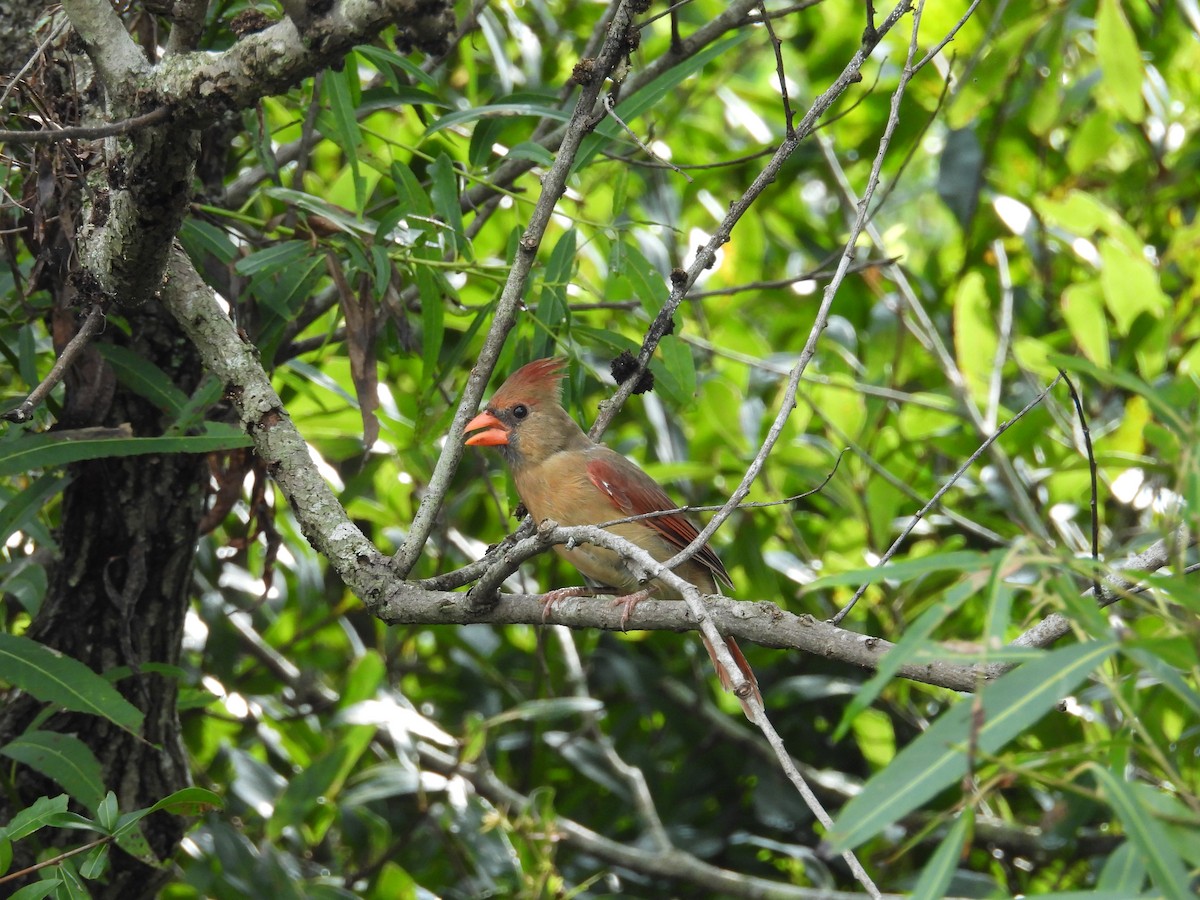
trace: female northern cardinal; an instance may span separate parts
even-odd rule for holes
[[[533,361],[514,372],[493,396],[487,408],[466,425],[467,445],[497,446],[511,467],[518,495],[535,521],[551,518],[563,526],[598,525],[615,519],[678,508],[655,481],[627,458],[590,439],[561,406],[561,381],[568,361],[559,357]],[[650,596],[682,600],[680,594],[656,578],[642,591],[637,577],[618,553],[586,543],[569,548],[556,544],[555,551],[591,580],[620,594],[616,602],[624,604],[623,625],[637,602]],[[659,562],[665,562],[695,539],[699,531],[682,514],[672,513],[606,528],[645,550]],[[706,594],[716,593],[717,580],[731,586],[731,579],[714,551],[706,544],[693,558],[676,568],[674,572]],[[761,697],[754,674],[733,637],[725,637],[727,646],[761,705]],[[594,589],[567,588],[549,592],[543,599],[548,608],[569,596],[595,595]],[[708,639],[703,640],[726,690],[731,689],[727,676],[718,663]],[[747,717],[754,718],[748,703],[741,699]]]

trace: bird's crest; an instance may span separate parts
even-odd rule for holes
[[[561,383],[569,363],[568,359],[560,357],[551,357],[533,361],[520,368],[508,378],[493,396],[490,404],[491,408],[504,408],[522,401],[551,400],[558,402],[561,398]]]

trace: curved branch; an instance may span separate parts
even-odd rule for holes
[[[150,72],[151,66],[144,54],[127,32],[123,23],[108,0],[63,0],[63,8],[76,32],[82,40],[89,57],[110,92],[133,91],[137,83]]]
[[[263,97],[282,92],[301,79],[339,60],[354,46],[396,22],[420,23],[427,33],[423,38],[432,41],[454,29],[450,3],[431,15],[428,0],[340,0],[328,14],[311,22],[302,36],[289,18],[263,30],[246,36],[222,53],[181,53],[166,57],[154,72],[160,101],[170,103],[178,121],[191,126],[203,125],[230,110],[250,108]]]
[[[507,335],[512,328],[539,247],[556,206],[565,190],[567,178],[582,142],[598,122],[593,112],[605,80],[628,50],[627,33],[632,24],[634,3],[624,0],[615,12],[607,37],[596,60],[591,80],[584,85],[555,160],[542,182],[542,190],[528,224],[519,241],[516,257],[500,297],[485,343],[471,372],[455,413],[444,445],[403,547],[395,555],[396,568],[401,575],[406,575],[419,559],[462,453],[462,437],[466,423],[476,412]]]
[[[798,886],[763,879],[719,868],[679,849],[647,850],[609,839],[573,820],[557,816],[549,824],[558,835],[585,852],[619,866],[651,876],[672,878],[697,885],[707,892],[755,900],[770,898],[789,898],[793,900],[856,900],[861,894]],[[497,776],[484,768],[460,762],[454,757],[423,743],[417,746],[423,765],[447,776],[465,778],[477,793],[496,805],[534,810],[532,801],[507,785]],[[898,900],[900,895],[888,894],[877,896]]]

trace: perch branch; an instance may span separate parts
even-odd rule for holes
[[[48,374],[34,389],[23,403],[1,416],[5,420],[16,423],[27,422],[32,416],[34,411],[61,381],[70,365],[83,349],[100,330],[105,320],[104,312],[101,304],[95,303],[92,307],[79,330],[64,348]]]

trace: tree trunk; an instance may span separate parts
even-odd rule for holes
[[[57,713],[39,727],[76,734],[91,748],[101,763],[106,787],[116,793],[122,812],[147,806],[190,783],[187,763],[181,741],[174,679],[160,674],[138,674],[145,663],[178,664],[200,518],[203,510],[207,467],[203,455],[176,455],[102,459],[74,465],[63,500],[59,545],[65,551],[52,568],[47,595],[27,634],[81,661],[100,673],[127,666],[133,671],[116,685],[146,715],[142,737],[134,737],[99,717]],[[202,371],[190,346],[180,336],[173,320],[150,302],[129,318],[135,335],[129,348],[166,370],[177,387],[190,394]],[[113,847],[107,887],[92,890],[95,898],[151,897],[169,879],[169,870],[154,869]],[[96,409],[92,424],[113,426],[128,422],[138,436],[162,433],[161,412],[148,402],[118,385],[106,410]],[[32,771],[20,769],[15,780],[15,794],[0,795],[0,822],[42,794],[57,794],[61,790]],[[182,834],[182,820],[158,813],[144,821],[144,830],[154,852],[164,859],[173,853]],[[20,735],[44,707],[28,696],[21,696],[0,714],[0,744]],[[81,832],[59,834],[63,845],[78,845]],[[110,325],[107,334],[122,336],[120,330]],[[87,368],[98,373],[107,369],[99,364]],[[68,385],[86,393],[88,386]]]

